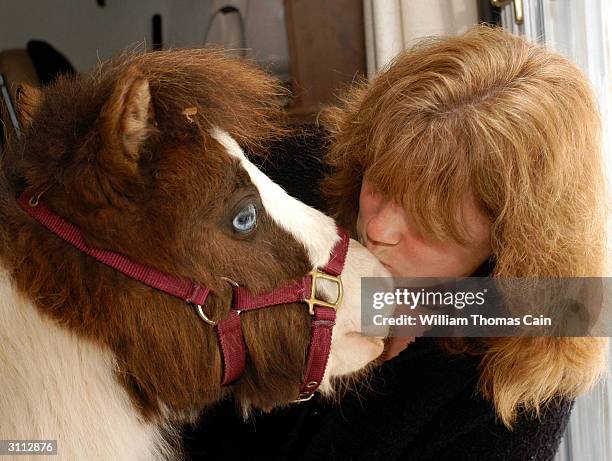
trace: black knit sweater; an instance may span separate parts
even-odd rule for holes
[[[319,397],[266,414],[257,413],[243,423],[230,399],[203,413],[199,426],[186,429],[184,442],[191,459],[208,461],[233,459],[298,460],[450,460],[549,460],[554,457],[571,410],[571,401],[560,400],[549,406],[538,418],[522,413],[511,432],[497,421],[491,403],[479,396],[476,390],[478,357],[451,356],[441,350],[433,338],[419,338],[396,357],[376,369],[366,384],[348,393],[339,406],[325,403]],[[317,192],[324,166],[320,159],[324,147],[320,133],[307,133],[286,141],[273,149],[271,157],[263,165],[264,171],[293,195],[320,209],[325,208]]]

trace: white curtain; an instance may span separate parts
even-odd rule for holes
[[[539,42],[571,59],[580,66],[589,78],[598,100],[604,129],[604,148],[608,177],[608,183],[612,185],[612,18],[612,6],[610,0],[522,0],[526,18],[522,25],[517,25],[513,13],[512,4],[503,8],[502,17],[503,27],[514,33]],[[610,380],[611,365],[609,360],[609,374],[591,392],[578,398],[571,416],[565,436],[562,441],[556,461],[580,461],[585,460],[612,461],[612,384]],[[612,238],[612,221],[609,234]],[[612,245],[610,259],[612,267]]]
[[[612,0],[522,0],[525,17],[524,23],[520,25],[516,24],[512,5],[508,5],[502,9],[502,22],[505,29],[513,33],[544,44],[548,47],[570,58],[582,68],[589,78],[598,99],[603,122],[608,178],[612,179]]]
[[[418,39],[426,36],[459,34],[478,22],[477,0],[363,0],[364,10],[367,68],[368,79],[372,77],[375,73],[383,68],[401,51],[409,47]]]

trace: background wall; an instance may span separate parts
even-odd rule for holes
[[[202,46],[213,12],[225,5],[233,5],[241,11],[244,21],[247,50],[245,55],[258,59],[260,63],[281,74],[288,69],[287,47],[282,0],[269,0],[250,2],[237,0],[105,0],[106,6],[100,7],[95,0],[0,0],[0,49],[25,48],[27,42],[33,38],[47,41],[65,55],[78,70],[84,72],[92,69],[98,61],[110,58],[128,47],[145,47],[150,50],[152,43],[152,16],[159,13],[162,17],[162,32],[164,48]]]
[[[202,41],[204,36],[204,29],[211,10],[211,1],[184,0],[180,2],[164,0],[149,0],[145,2],[133,0],[107,0],[105,8],[98,6],[95,0],[66,0],[40,1],[34,0],[0,0],[0,49],[13,48],[24,48],[29,39],[41,39],[47,41],[65,55],[79,71],[88,71],[100,60],[104,60],[131,46],[146,46],[150,50],[152,39],[152,16],[158,13],[162,15],[162,30],[165,43],[178,47],[190,46]]]

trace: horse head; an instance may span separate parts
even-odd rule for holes
[[[253,66],[212,51],[188,50],[124,56],[103,65],[90,76],[62,77],[44,89],[24,88],[18,101],[24,136],[9,146],[3,163],[7,180],[0,206],[5,221],[1,233],[4,249],[0,256],[14,286],[44,318],[111,355],[114,378],[143,422],[191,418],[207,406],[232,393],[245,411],[252,407],[267,409],[295,400],[303,379],[311,336],[312,316],[304,302],[288,302],[239,314],[247,357],[243,373],[230,383],[222,386],[224,365],[220,341],[213,325],[229,316],[237,285],[254,294],[269,292],[326,265],[340,238],[334,220],[294,199],[257,169],[244,151],[260,151],[272,137],[279,136],[280,89],[272,79]],[[329,356],[320,390],[331,393],[333,378],[359,371],[382,352],[382,340],[360,335],[360,277],[388,275],[382,266],[357,242],[350,240],[341,277],[345,295],[338,308]],[[115,254],[180,280],[189,280],[210,292],[199,307],[125,275],[62,240],[21,210],[14,199],[30,190],[41,204],[78,230],[84,246]],[[322,279],[317,289],[321,298],[335,299],[337,285]]]

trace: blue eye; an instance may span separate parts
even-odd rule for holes
[[[254,204],[251,203],[241,210],[234,218],[232,223],[235,230],[242,233],[250,232],[255,226],[257,222],[257,210]]]

